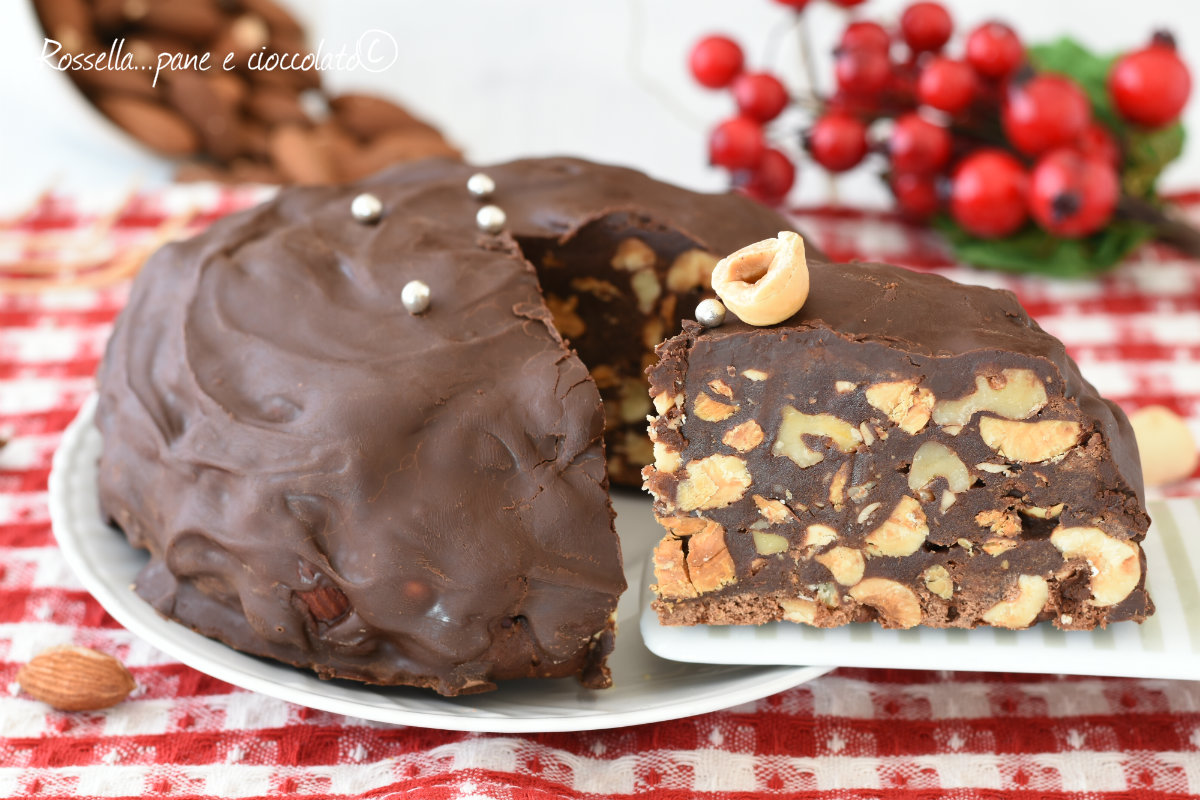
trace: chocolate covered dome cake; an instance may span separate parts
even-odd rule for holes
[[[608,496],[609,477],[632,484],[651,455],[644,424],[650,405],[642,373],[656,342],[676,331],[703,292],[716,257],[788,227],[780,217],[740,197],[699,195],[660,183],[636,172],[567,158],[498,164],[470,182],[474,168],[444,159],[400,166],[351,187],[287,189],[269,203],[222,220],[196,238],[164,247],[148,262],[117,325],[100,371],[100,501],[105,515],[151,557],[135,588],[164,615],[247,652],[314,669],[322,676],[429,687],[448,695],[491,689],[501,679],[578,675],[587,686],[607,686],[615,604],[625,585]]]

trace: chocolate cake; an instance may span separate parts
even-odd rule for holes
[[[505,678],[579,675],[587,686],[605,686],[616,602],[625,585],[608,495],[603,423],[609,413],[609,465],[616,479],[629,480],[641,464],[648,401],[641,372],[659,338],[672,332],[705,288],[715,256],[772,233],[783,223],[776,215],[740,197],[699,195],[660,183],[633,171],[568,159],[542,159],[488,167],[484,176],[456,161],[436,160],[400,166],[351,187],[290,189],[260,207],[225,218],[198,237],[160,249],[138,277],[99,371],[100,502],[106,516],[151,557],[135,589],[164,615],[247,652],[314,669],[323,677],[424,686],[448,695],[486,690]]]
[[[644,475],[666,534],[655,550],[656,609],[663,624],[755,624],[782,619],[822,627],[874,620],[886,627],[1025,627],[1046,619],[1063,629],[1088,629],[1123,620],[1143,620],[1154,608],[1144,588],[1142,541],[1148,528],[1136,444],[1125,415],[1084,380],[1059,341],[1039,328],[1009,292],[965,285],[887,265],[815,263],[811,268],[811,292],[800,311],[780,323],[755,328],[730,314],[724,324],[707,330],[692,321],[659,348],[660,360],[649,372],[657,415],[651,426],[657,459]]]

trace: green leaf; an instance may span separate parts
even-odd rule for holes
[[[1035,273],[1067,278],[1087,277],[1107,270],[1119,263],[1140,245],[1153,238],[1154,228],[1144,224],[1117,220],[1094,235],[1081,239],[1059,239],[1031,225],[1004,239],[983,239],[966,232],[947,216],[941,216],[933,222],[951,245],[957,258],[979,267],[1019,273]]]
[[[1156,181],[1165,167],[1182,153],[1186,133],[1181,123],[1155,130],[1130,129],[1125,140],[1126,159],[1121,177],[1123,189],[1129,194],[1149,199],[1154,197]]]

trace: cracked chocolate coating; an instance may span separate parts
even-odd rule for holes
[[[646,478],[661,516],[680,514],[673,501],[688,463],[717,453],[743,457],[753,481],[741,497],[727,506],[690,512],[721,525],[736,580],[696,598],[658,601],[659,616],[671,624],[763,622],[783,616],[780,599],[814,596],[813,587],[829,583],[842,601],[818,612],[814,624],[828,626],[875,618],[875,611],[844,599],[847,587],[831,584],[831,571],[814,557],[836,545],[866,552],[866,537],[884,521],[901,497],[916,496],[930,528],[924,544],[912,555],[865,557],[863,578],[884,577],[911,587],[921,603],[923,625],[974,627],[994,604],[1015,598],[1019,574],[1042,576],[1050,583],[1050,599],[1040,619],[1053,619],[1060,627],[1089,628],[1150,615],[1154,608],[1144,589],[1144,557],[1140,554],[1142,574],[1130,596],[1112,607],[1091,605],[1090,568],[1083,559],[1067,560],[1048,540],[1055,526],[1097,527],[1118,540],[1140,542],[1148,527],[1136,443],[1125,415],[1084,380],[1061,344],[1030,319],[1011,293],[964,285],[882,264],[810,264],[812,292],[802,311],[782,324],[758,329],[735,319],[711,331],[688,322],[683,333],[660,346],[660,363],[650,371],[652,391],[684,396],[683,410],[673,409],[653,423],[659,442],[681,456],[676,471],[649,470]],[[939,399],[955,399],[973,393],[977,376],[998,375],[1004,369],[1032,370],[1046,389],[1048,404],[1027,421],[1070,420],[1081,425],[1080,443],[1058,460],[1010,464],[980,438],[977,413],[956,435],[931,421],[914,436],[900,430],[864,397],[864,388],[880,382],[912,380]],[[868,420],[880,437],[841,453],[827,438],[807,437],[806,443],[823,454],[821,462],[805,468],[772,451],[786,405],[808,414],[829,413],[856,426]],[[925,492],[913,492],[907,477],[918,447],[929,441],[946,446],[968,467],[972,487],[956,493],[949,507],[941,507],[948,480],[938,476]],[[715,379],[725,382],[733,397],[709,396],[738,407],[727,419],[707,422],[694,413],[694,404]],[[1011,549],[989,554],[999,538],[975,517],[996,510],[1008,511],[1020,525]],[[763,429],[762,443],[744,454],[722,441],[729,428],[754,419]],[[944,567],[956,586],[949,601],[929,591],[921,576],[932,566]],[[753,497],[783,501],[792,515],[780,524],[767,524]],[[755,530],[785,537],[788,552],[764,556],[755,548]],[[811,524],[825,524],[837,532],[836,541],[807,550],[804,535]],[[1047,520],[1028,515],[1027,509],[1064,504],[1060,516]],[[831,500],[831,485],[842,469],[847,491],[839,507]],[[1004,473],[976,468],[982,462],[1009,465]],[[742,373],[758,369],[769,377],[755,381]]]
[[[606,685],[605,657],[613,646],[611,616],[625,584],[607,491],[601,400],[585,366],[554,330],[534,268],[522,257],[521,242],[560,241],[591,221],[619,212],[648,219],[723,253],[779,225],[776,215],[739,197],[698,195],[665,185],[636,172],[570,159],[539,159],[486,167],[498,187],[491,200],[507,211],[508,229],[495,237],[478,232],[466,180],[477,168],[442,159],[398,166],[351,187],[288,189],[258,208],[224,218],[195,239],[166,246],[148,261],[118,322],[99,373],[100,499],[104,513],[152,557],[135,586],[161,613],[239,649],[339,677],[375,683],[425,685],[445,694],[486,690],[507,677],[580,675],[586,685]],[[400,304],[401,288],[415,278],[432,287],[431,309],[413,317]],[[351,219],[350,201],[364,190],[383,200],[384,218],[370,226]]]

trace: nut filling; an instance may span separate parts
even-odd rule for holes
[[[634,486],[641,484],[640,470],[664,450],[646,437],[646,418],[652,411],[644,373],[654,348],[666,336],[679,330],[682,317],[690,314],[700,299],[711,295],[711,274],[719,259],[683,235],[658,227],[650,228],[630,214],[611,214],[583,227],[564,241],[522,238],[517,242],[538,273],[557,330],[579,354],[593,375],[604,402],[606,415],[605,438],[608,472],[613,483]],[[688,411],[708,418],[728,418],[737,408],[712,388],[689,401]]]
[[[649,428],[664,457],[643,472],[658,515],[670,531],[656,556],[657,613],[664,624],[752,624],[782,620],[823,627],[870,621],[889,628],[994,626],[1016,630],[1047,621],[1060,628],[1088,629],[1151,615],[1140,545],[1149,524],[1140,500],[1141,482],[1127,430],[1078,374],[1058,343],[1033,325],[1009,296],[882,267],[817,265],[812,276],[813,295],[799,316],[771,329],[736,322],[710,331],[691,325],[659,348],[660,362],[648,372],[657,413]],[[838,312],[846,326],[870,324],[870,314],[859,308],[831,309],[821,291],[841,281],[840,301],[862,304],[863,285],[888,285],[901,297],[953,286],[959,308],[938,323],[948,328],[971,314],[985,314],[973,324],[996,326],[995,346],[974,345],[957,354],[940,340],[932,345],[889,329],[880,336],[841,335]],[[896,304],[885,323],[910,313]],[[953,335],[919,327],[921,336]]]

